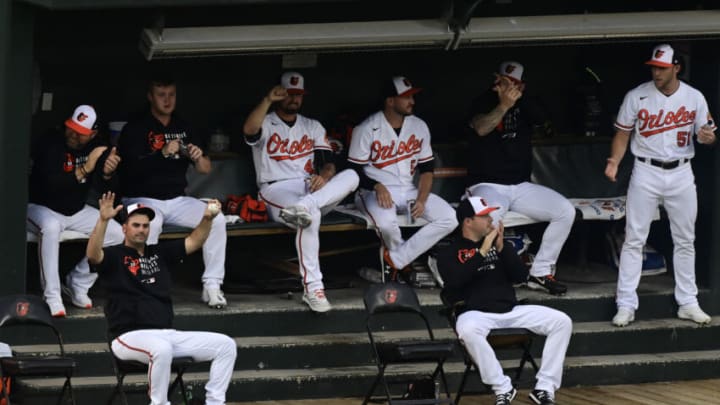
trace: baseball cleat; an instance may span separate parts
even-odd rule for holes
[[[511,403],[515,398],[517,394],[517,390],[513,387],[511,390],[505,393],[500,394],[496,395],[496,400],[495,404],[498,405],[510,405]]]
[[[617,313],[612,320],[612,324],[619,327],[623,327],[626,326],[634,321],[634,310],[627,308],[622,307],[618,309]]]
[[[87,309],[91,309],[93,305],[91,300],[87,293],[79,293],[73,290],[72,288],[62,284],[61,288],[62,292],[70,298],[72,304],[78,308]]]
[[[284,208],[280,210],[280,218],[286,222],[292,224],[301,228],[305,228],[312,223],[312,216],[305,207],[299,205],[295,205]]]
[[[323,289],[319,289],[310,293],[306,292],[303,295],[303,301],[309,306],[312,311],[320,313],[326,312],[332,309],[331,305],[326,297]]]
[[[542,276],[538,277],[530,275],[527,281],[527,287],[534,290],[544,290],[549,293],[553,295],[562,295],[567,292],[567,288],[565,285],[561,284],[555,280],[555,278],[551,275]]]
[[[711,317],[707,314],[697,305],[686,305],[680,307],[677,314],[680,319],[684,319],[691,320],[699,324],[707,324],[711,322]]]
[[[547,391],[536,389],[530,392],[529,397],[534,404],[541,405],[555,405],[555,401],[551,394]]]
[[[66,310],[62,302],[53,300],[51,301],[47,301],[52,316],[58,318],[62,318],[66,316]]]
[[[201,297],[203,302],[207,303],[209,307],[219,309],[225,308],[227,305],[227,301],[222,290],[218,288],[203,288],[202,297]]]

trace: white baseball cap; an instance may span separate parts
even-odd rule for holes
[[[650,60],[646,61],[645,64],[654,66],[663,67],[671,67],[679,62],[674,58],[674,51],[672,47],[668,44],[661,44],[656,46],[653,50],[652,56]]]
[[[79,105],[74,111],[73,115],[64,122],[66,126],[79,134],[87,136],[92,135],[97,116],[94,108],[88,105]]]
[[[410,81],[406,77],[402,76],[396,76],[392,78],[391,83],[389,88],[386,92],[388,97],[400,96],[401,97],[413,95],[419,93],[423,88],[414,87]]]
[[[304,77],[300,73],[296,72],[287,72],[282,75],[281,80],[281,85],[287,90],[288,94],[293,95],[300,95],[305,94],[304,85]]]
[[[524,70],[523,65],[517,62],[513,61],[506,61],[501,63],[499,69],[498,73],[511,79],[516,82],[522,82],[522,77]]]
[[[130,204],[125,208],[124,213],[124,221],[127,221],[132,215],[139,214],[143,214],[147,216],[149,220],[153,220],[155,216],[155,213],[153,209],[141,203],[133,203],[135,204]]]
[[[466,218],[471,218],[477,216],[482,216],[487,215],[500,208],[496,206],[492,207],[488,205],[484,198],[477,196],[472,196],[462,200],[456,209],[456,219],[461,223]]]

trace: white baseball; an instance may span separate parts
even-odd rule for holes
[[[221,208],[220,205],[220,204],[213,202],[208,204],[208,210],[209,210],[211,214],[215,215],[219,213]]]

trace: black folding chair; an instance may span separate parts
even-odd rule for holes
[[[3,377],[9,377],[13,379],[17,377],[37,377],[41,376],[54,377],[66,377],[57,403],[61,404],[65,396],[65,391],[69,392],[70,403],[75,404],[71,380],[72,375],[77,365],[75,360],[65,356],[64,344],[61,333],[54,325],[50,310],[42,298],[31,295],[14,295],[10,296],[0,297],[0,328],[10,326],[31,326],[49,329],[53,332],[59,347],[59,355],[27,356],[17,356],[0,358],[0,367]],[[10,403],[8,384],[3,384],[2,396],[8,405]]]
[[[448,357],[454,352],[454,343],[436,340],[427,318],[422,312],[419,302],[414,290],[409,286],[395,282],[371,285],[365,292],[364,301],[367,315],[366,327],[378,369],[378,373],[372,385],[364,398],[363,405],[372,400],[376,388],[381,383],[386,398],[378,402],[413,405],[430,404],[454,404],[450,395],[443,365]],[[435,388],[433,398],[405,398],[391,393],[390,384],[401,384],[406,385],[418,379],[387,378],[386,371],[387,367],[393,364],[406,364],[409,363],[436,363],[433,372],[427,376]],[[414,320],[427,331],[427,338],[406,342],[388,341],[377,334],[389,324],[381,321],[397,320],[397,314],[401,314],[404,321]],[[444,394],[439,393],[439,383],[441,383]]]
[[[525,365],[528,361],[537,373],[539,368],[530,352],[532,341],[536,334],[525,328],[499,328],[491,330],[487,337],[488,342],[494,350],[514,349],[522,351],[521,358],[518,366],[515,370],[515,381],[519,380]],[[473,373],[479,376],[479,370],[473,359],[468,352],[462,341],[458,337],[458,341],[463,353],[465,368],[455,399],[456,405],[459,404],[461,398],[464,392],[468,376]],[[446,290],[442,290],[440,295],[444,306],[443,312],[446,316],[457,337],[456,323],[458,314],[462,312],[464,305],[463,301],[453,302],[447,295]]]
[[[123,386],[125,377],[129,374],[139,374],[143,373],[147,376],[148,368],[148,364],[133,360],[123,360],[116,357],[112,350],[111,344],[112,339],[108,338],[110,350],[113,361],[113,367],[116,375],[117,383],[108,401],[109,405],[114,404],[115,397],[119,395],[123,405],[128,405],[128,401]],[[170,398],[177,387],[180,386],[180,392],[184,404],[188,405],[188,393],[183,378],[183,376],[189,367],[205,362],[197,362],[191,357],[174,357],[171,366],[171,372],[175,373],[176,377],[170,385],[168,389],[168,398]]]

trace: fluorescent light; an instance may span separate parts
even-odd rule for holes
[[[720,11],[699,10],[697,11],[682,11],[598,14],[563,15],[510,17],[472,18],[466,31],[462,33],[461,42],[475,44],[489,44],[510,43],[611,39],[676,38],[716,35],[720,34]]]
[[[392,21],[276,25],[168,28],[162,30],[144,29],[142,35],[141,50],[148,60],[155,58],[266,52],[284,52],[314,50],[370,49],[399,47],[424,47],[431,46],[444,47],[454,36],[448,29],[446,23],[439,20],[403,20]]]

